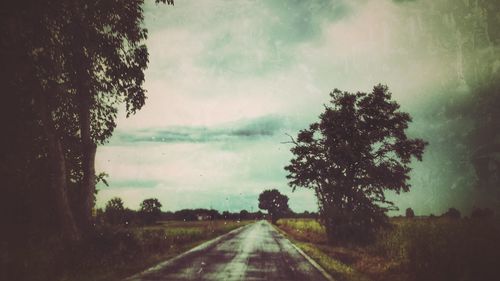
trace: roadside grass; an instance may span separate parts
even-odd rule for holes
[[[228,221],[218,220],[216,221],[198,221],[194,222],[172,221],[163,221],[151,226],[109,227],[100,227],[95,237],[80,248],[74,251],[74,256],[70,258],[68,270],[62,280],[75,281],[94,280],[92,281],[120,280],[142,271],[160,262],[175,256],[200,244],[239,227],[254,222],[252,221]]]
[[[500,223],[497,218],[471,219],[419,218],[412,219],[400,218],[391,219],[392,228],[378,231],[376,241],[372,244],[364,247],[353,245],[329,245],[326,241],[325,231],[318,222],[312,219],[283,219],[278,222],[279,228],[285,232],[300,248],[314,259],[335,278],[340,281],[364,280],[385,281],[427,280],[425,281],[470,280],[495,280],[496,271],[500,266]]]
[[[314,260],[336,280],[341,281],[370,281],[365,275],[358,271],[348,262],[341,260],[335,253],[335,248],[328,245],[324,228],[314,219],[282,219],[278,221],[278,229],[297,246],[301,249]]]

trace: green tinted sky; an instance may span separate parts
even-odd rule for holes
[[[232,1],[195,1],[179,0],[174,7],[149,3],[145,8],[145,25],[149,30],[148,47],[151,56],[145,86],[148,91],[146,105],[140,112],[128,119],[120,117],[117,129],[109,144],[98,149],[97,169],[110,174],[110,187],[102,187],[98,196],[99,207],[113,196],[121,196],[128,207],[136,208],[144,198],[158,197],[166,210],[197,207],[211,207],[223,210],[257,209],[257,196],[263,189],[276,188],[290,196],[290,206],[297,211],[317,209],[312,192],[305,190],[290,193],[283,168],[291,158],[286,133],[294,134],[316,119],[333,88],[354,91],[368,91],[377,83],[387,84],[398,102],[415,117],[409,134],[426,138],[431,144],[423,162],[416,164],[412,179],[414,189],[409,193],[395,197],[398,207],[413,206],[417,213],[441,212],[452,205],[471,206],[464,201],[470,191],[473,170],[469,166],[459,174],[450,162],[459,161],[453,157],[463,144],[455,135],[470,128],[472,120],[445,114],[450,99],[464,99],[470,95],[470,88],[465,81],[462,54],[456,42],[460,32],[455,14],[446,11],[446,1],[407,1],[362,0],[302,1],[274,1],[260,0]],[[459,9],[474,10],[468,4]]]

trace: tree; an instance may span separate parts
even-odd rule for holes
[[[246,210],[241,210],[239,214],[239,219],[242,220],[248,220],[250,217],[250,213]]]
[[[412,208],[407,208],[405,212],[405,216],[408,218],[414,218],[415,216],[415,214]]]
[[[118,105],[125,104],[127,116],[134,113],[144,105],[145,92],[142,86],[148,58],[145,42],[147,30],[142,27],[143,15],[143,0],[125,1],[110,0],[85,2],[73,0],[35,1],[29,0],[22,3],[6,3],[1,5],[2,14],[1,21],[2,51],[0,57],[4,68],[10,71],[0,77],[7,97],[3,102],[12,108],[3,112],[9,117],[1,120],[14,120],[19,130],[12,130],[12,143],[3,146],[23,150],[27,147],[37,147],[25,162],[19,161],[19,168],[28,171],[26,163],[46,162],[46,192],[49,197],[61,235],[67,242],[80,240],[82,230],[88,233],[92,225],[92,210],[95,199],[95,186],[97,179],[94,164],[97,145],[106,142],[113,132]],[[20,139],[33,144],[20,147]],[[173,0],[155,0],[169,4],[173,4]],[[10,154],[14,157],[19,153],[11,149]],[[17,182],[17,175],[7,175]],[[32,184],[23,184],[28,190]],[[32,132],[27,139],[27,132]]]
[[[302,187],[314,190],[318,200],[320,220],[325,227],[329,240],[353,240],[362,241],[371,238],[375,229],[387,224],[388,220],[386,213],[388,210],[395,209],[394,204],[385,198],[385,191],[389,190],[397,193],[409,191],[410,187],[408,181],[412,156],[421,161],[426,142],[421,139],[408,138],[405,131],[411,121],[410,115],[399,110],[399,105],[393,101],[387,87],[379,84],[369,93],[350,93],[336,89],[330,93],[331,101],[319,117],[319,121],[311,124],[308,129],[301,130],[296,139],[291,136],[293,159],[285,168],[288,172],[289,185],[294,189]]]
[[[444,217],[452,219],[459,219],[461,218],[461,214],[459,210],[453,207],[451,208],[449,208],[448,211],[443,214],[442,213],[442,217]]]
[[[158,199],[154,198],[149,198],[151,199],[146,199],[141,203],[140,208],[139,214],[141,219],[143,223],[147,224],[151,224],[155,223],[158,218],[160,217],[162,204],[160,203]]]
[[[114,197],[107,202],[105,209],[105,215],[106,221],[110,223],[111,224],[123,224],[125,219],[125,210],[124,208],[122,199],[118,197]]]
[[[282,194],[276,189],[272,189],[270,190],[266,190],[262,192],[259,196],[259,208],[267,211],[271,218],[272,224],[276,224],[277,220],[283,216],[286,215],[289,210],[288,201],[289,200],[287,196]]]

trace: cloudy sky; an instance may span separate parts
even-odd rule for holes
[[[419,213],[440,212],[461,200],[452,196],[455,181],[438,181],[432,173],[437,162],[444,161],[437,140],[436,131],[459,125],[450,118],[434,119],[443,107],[438,101],[468,95],[470,90],[463,77],[463,64],[460,59],[461,49],[453,47],[447,51],[437,53],[441,41],[436,38],[454,28],[445,29],[449,20],[424,2],[372,0],[288,1],[283,0],[201,1],[177,0],[175,6],[156,5],[149,1],[145,8],[145,26],[149,29],[148,48],[151,57],[145,84],[148,94],[146,106],[131,118],[119,117],[117,130],[109,143],[98,148],[97,170],[109,173],[109,187],[100,186],[96,204],[102,207],[112,196],[122,197],[126,206],[135,209],[144,198],[155,197],[161,201],[165,210],[200,207],[234,211],[244,209],[257,211],[257,195],[265,189],[276,188],[290,197],[290,205],[295,211],[316,210],[314,195],[309,190],[297,190],[293,194],[287,184],[284,168],[292,157],[286,134],[294,134],[316,120],[328,98],[329,92],[335,88],[352,91],[369,91],[377,83],[387,84],[402,108],[413,115],[414,121],[409,131],[412,136],[425,137],[431,144],[423,162],[416,164],[412,179],[413,191],[393,198],[401,209],[411,206]],[[438,90],[453,80],[452,93]],[[447,40],[455,41],[456,34],[452,32]],[[452,178],[457,175],[439,175]]]

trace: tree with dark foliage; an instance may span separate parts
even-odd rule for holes
[[[426,142],[421,139],[408,138],[405,131],[411,121],[410,115],[399,110],[399,104],[392,100],[387,86],[376,85],[371,93],[348,93],[336,89],[330,94],[331,102],[325,106],[325,110],[319,117],[319,121],[311,124],[308,129],[301,130],[296,139],[290,138],[294,146],[291,150],[294,156],[289,165],[284,168],[288,171],[289,184],[294,190],[298,187],[313,189],[318,199],[320,220],[325,227],[330,240],[344,240],[365,241],[371,238],[375,229],[387,224],[388,220],[386,212],[395,208],[394,204],[385,198],[385,191],[389,190],[397,193],[410,191],[409,182],[410,162],[413,157],[421,161]]]
[[[272,189],[270,190],[266,190],[262,192],[259,196],[259,209],[267,210],[269,215],[271,216],[271,220],[274,225],[277,221],[277,220],[285,215],[289,212],[288,200],[289,200],[287,196],[282,194],[276,189]]]
[[[414,218],[415,216],[415,214],[412,208],[407,208],[405,212],[406,219],[407,218]]]
[[[151,198],[150,199],[146,199],[142,202],[140,206],[139,215],[143,223],[148,224],[152,224],[156,222],[160,216],[161,214],[161,209],[162,205],[157,198]]]
[[[461,214],[459,210],[453,207],[451,208],[449,208],[448,211],[442,214],[442,217],[453,219],[459,219],[461,218]]]
[[[114,197],[107,202],[105,209],[105,213],[104,213],[106,221],[107,222],[111,224],[120,224],[124,223],[125,217],[125,210],[124,208],[122,199],[118,197]]]
[[[6,151],[0,153],[7,159],[15,159],[2,177],[7,179],[9,192],[15,196],[17,191],[27,198],[36,198],[37,189],[43,189],[50,203],[52,227],[65,242],[75,242],[81,240],[82,234],[88,234],[92,229],[92,209],[95,202],[95,185],[99,178],[94,167],[96,148],[110,137],[116,125],[115,121],[118,105],[124,104],[128,115],[133,114],[143,106],[145,101],[145,92],[143,88],[144,70],[148,62],[148,53],[144,43],[148,32],[142,26],[144,0],[122,1],[113,0],[97,1],[56,0],[50,1],[38,1],[28,0],[21,3],[9,1],[0,3],[0,34],[2,41],[0,59],[5,70],[0,79],[5,95],[4,104],[9,107],[1,111],[6,122],[4,133],[10,136],[1,142]],[[38,170],[35,165],[44,165],[43,180],[32,169]],[[34,188],[32,182],[43,183],[41,188]],[[173,4],[172,0],[155,0],[169,4]]]

